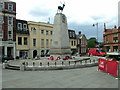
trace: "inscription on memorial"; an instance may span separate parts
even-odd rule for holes
[[[65,16],[63,14],[62,18],[62,22],[65,23]]]
[[[57,45],[58,45],[58,41],[54,41],[54,44]]]

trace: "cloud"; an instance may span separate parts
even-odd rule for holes
[[[40,17],[49,16],[50,12],[49,11],[51,10],[43,8],[36,7],[34,8],[31,10],[30,10],[29,14],[34,17]],[[49,12],[46,12],[47,11]]]
[[[102,40],[103,35],[103,23],[105,23],[107,24],[107,28],[113,28],[115,24],[116,26],[118,22],[118,1],[120,0],[77,0],[62,0],[62,2],[66,1],[65,2],[65,6],[66,5],[63,11],[64,14],[66,15],[68,23],[68,28],[71,29],[76,30],[76,32],[80,31],[87,36],[87,38],[94,36],[96,36],[96,28],[91,26],[93,25],[91,24],[97,23],[98,21],[99,25],[99,39]],[[13,0],[11,1],[15,1],[17,6],[17,18],[27,20],[39,22],[48,22],[48,18],[50,17],[51,24],[52,22],[53,24],[55,14],[57,13],[57,6],[61,5],[60,2],[61,0],[30,0],[32,1],[26,0]]]

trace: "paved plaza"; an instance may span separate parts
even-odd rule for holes
[[[114,77],[103,72],[99,71],[97,71],[97,66],[94,67],[86,68],[75,69],[63,70],[44,71],[23,71],[11,70],[3,69],[2,72],[2,88],[118,88],[118,80]]]

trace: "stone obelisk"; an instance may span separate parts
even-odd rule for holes
[[[71,52],[70,46],[68,33],[67,20],[65,15],[61,13],[57,13],[54,18],[53,32],[52,39],[52,43],[50,51],[50,55],[54,57],[55,60],[58,56],[59,57],[62,59],[66,57],[66,56],[70,56]]]

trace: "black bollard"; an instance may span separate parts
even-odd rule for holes
[[[70,62],[69,60],[69,64],[70,66]]]
[[[35,66],[35,62],[33,62],[33,66]]]
[[[93,61],[95,64],[95,59]]]
[[[25,66],[25,62],[21,63]]]
[[[42,66],[42,62],[40,62],[40,66]]]
[[[74,61],[74,62],[76,66],[76,61]]]
[[[55,63],[55,67],[57,65],[56,61]]]
[[[91,59],[90,62],[91,64]]]
[[[48,61],[48,65],[49,67],[49,63]]]
[[[64,63],[65,62],[62,62],[62,66]]]
[[[87,60],[85,60],[85,64],[87,64]]]
[[[28,66],[28,62],[26,62],[26,66]]]
[[[82,61],[80,61],[80,64],[82,64]]]

